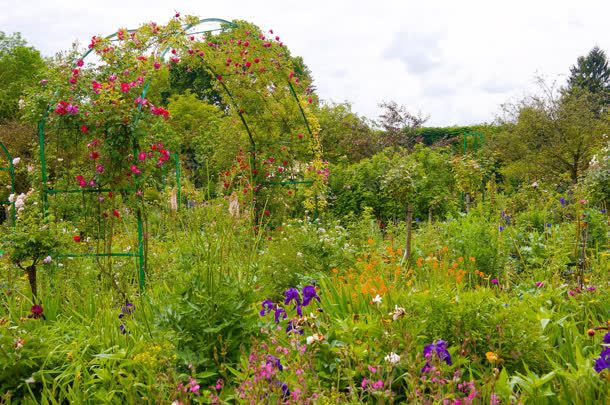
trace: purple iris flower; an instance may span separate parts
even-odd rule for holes
[[[561,205],[563,206],[567,205],[567,203],[564,197],[561,197],[560,200]]]
[[[131,315],[135,309],[135,307],[132,303],[128,302],[126,302],[125,307],[124,305],[121,309],[121,313],[117,317],[122,320],[125,316]],[[127,332],[124,324],[121,320],[120,330],[122,334],[126,334]]]
[[[283,371],[283,366],[281,363],[280,359],[272,355],[268,355],[266,363],[267,364],[271,365],[278,369],[279,371]]]
[[[424,348],[423,353],[426,359],[426,363],[420,372],[424,373],[430,370],[431,367],[429,362],[435,353],[437,357],[448,365],[452,365],[452,360],[450,354],[448,350],[448,345],[446,341],[442,340],[439,340],[431,344],[426,345]]]
[[[295,301],[296,305],[299,306],[301,305],[301,300],[299,292],[296,288],[289,288],[289,289],[285,291],[284,296],[285,294],[285,299],[284,304],[287,305],[292,301]]]
[[[296,324],[295,326],[294,320],[290,320],[286,329],[286,333],[290,333],[292,331],[296,332],[300,334],[303,334],[304,332],[301,328],[300,330]]]
[[[317,299],[319,303],[320,302],[320,298],[317,294],[315,287],[311,285],[309,285],[304,287],[302,291],[303,297],[303,306],[307,306],[313,299]]]
[[[603,342],[606,344],[610,344],[610,332],[609,332],[604,335]]]
[[[291,393],[287,385],[287,384],[280,382],[281,385],[280,386],[282,391],[282,395],[284,399],[285,398],[289,397]]]
[[[600,354],[600,356],[595,360],[594,369],[599,374],[602,370],[606,369],[610,369],[610,347],[606,347]]]
[[[274,309],[275,313],[274,314],[275,322],[278,323],[279,323],[281,319],[286,319],[287,317],[286,311],[281,307],[277,306]]]
[[[424,366],[422,367],[421,372],[422,374],[425,373],[429,372],[431,370],[431,366],[430,366],[429,362],[426,362]]]
[[[499,226],[499,228],[498,228],[501,233],[504,229],[504,227],[503,226]]]
[[[126,305],[121,308],[121,310],[122,314],[129,315],[135,310],[135,306],[131,303],[130,302],[126,302]]]
[[[262,308],[260,312],[259,311],[260,316],[264,316],[272,311],[274,307],[274,305],[273,301],[267,299],[262,302]]]

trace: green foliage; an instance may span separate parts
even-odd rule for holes
[[[23,194],[17,198],[24,202],[18,209],[18,217],[14,231],[10,233],[4,233],[2,240],[2,245],[7,252],[11,261],[22,269],[31,266],[35,267],[47,256],[53,254],[60,244],[58,237],[57,225],[53,216],[44,216],[37,200],[38,195],[30,191],[27,195]]]
[[[381,146],[380,139],[380,135],[373,130],[365,118],[359,116],[353,112],[349,103],[343,103],[339,104],[323,104],[314,112],[319,121],[322,129],[321,135],[322,143],[322,147],[325,159],[333,163],[338,163],[345,159],[349,162],[354,162],[371,156],[380,151]]]
[[[342,164],[333,168],[330,186],[333,196],[331,209],[335,216],[340,218],[352,214],[358,215],[367,207],[371,207],[376,217],[385,222],[404,218],[407,203],[413,204],[415,218],[443,218],[455,209],[455,202],[452,198],[455,191],[455,183],[450,156],[445,148],[427,148],[420,145],[416,147],[409,153],[393,153],[389,150],[379,153],[368,159],[364,159],[352,165]]]
[[[608,132],[609,122],[607,117],[597,118],[587,91],[580,91],[558,97],[548,88],[548,92],[543,96],[532,97],[515,106],[513,121],[500,133],[490,141],[490,146],[503,165],[502,173],[509,178],[525,181],[543,180],[547,181],[576,183],[583,178],[589,166],[590,160],[602,143],[604,133]]]
[[[16,117],[20,108],[19,103],[20,98],[24,96],[25,89],[34,85],[39,79],[44,66],[44,62],[38,50],[28,46],[19,33],[7,35],[0,30],[0,122]]]
[[[174,96],[169,101],[168,108],[172,116],[172,128],[175,134],[168,144],[179,150],[184,164],[194,182],[196,187],[207,189],[215,192],[217,182],[220,173],[229,169],[233,159],[246,142],[245,135],[240,125],[227,117],[218,107],[199,100],[196,95],[187,91],[185,94]]]

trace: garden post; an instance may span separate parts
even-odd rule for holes
[[[411,241],[412,227],[413,207],[411,203],[408,203],[407,207],[406,218],[406,241],[405,252],[403,257],[403,261],[406,259],[410,259],[411,253]]]

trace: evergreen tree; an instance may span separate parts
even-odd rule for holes
[[[571,74],[568,80],[568,91],[571,93],[584,90],[590,93],[599,109],[598,114],[605,112],[610,104],[610,69],[608,65],[608,60],[604,51],[596,46],[585,56],[580,56],[577,60],[577,64],[570,69]]]

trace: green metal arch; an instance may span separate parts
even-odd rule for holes
[[[54,101],[49,103],[42,117],[38,123],[38,135],[41,170],[42,194],[44,211],[48,213],[48,194],[97,192],[99,193],[112,190],[101,189],[91,190],[56,190],[48,188],[48,182],[46,162],[45,143],[45,124],[54,104]],[[120,252],[100,253],[90,253],[86,254],[78,253],[68,253],[60,254],[58,257],[133,257],[137,259],[138,274],[140,291],[143,291],[145,286],[145,268],[144,237],[142,215],[138,213],[137,217],[138,247],[137,253],[124,253]],[[215,18],[200,19],[196,24],[183,24],[184,35],[193,35],[199,33],[218,31],[219,29],[206,30],[195,32],[189,32],[189,30],[207,22],[216,22],[227,25],[229,27],[236,27],[236,24],[223,19]],[[178,188],[180,187],[180,172],[179,157],[174,154],[175,164],[177,177],[176,180]],[[140,97],[144,98],[152,80],[152,76],[149,74]],[[79,59],[84,60],[94,50],[89,48]],[[137,125],[142,108],[141,104],[138,108],[138,114],[135,118],[135,125]],[[171,47],[166,47],[161,55],[161,59],[165,56]],[[118,31],[104,38],[111,39],[118,35]],[[178,207],[180,204],[180,190],[178,190]],[[128,32],[133,32],[137,30],[128,30]],[[9,160],[11,167],[13,162]],[[227,28],[220,28],[221,31]],[[3,148],[7,154],[6,148]],[[137,148],[136,144],[133,149]]]
[[[41,170],[42,193],[44,212],[48,212],[48,194],[98,192],[109,191],[104,189],[91,190],[87,189],[73,190],[55,190],[48,187],[45,147],[45,126],[46,122],[55,102],[50,102],[38,124],[38,135]],[[143,225],[141,215],[137,215],[138,223],[138,253],[73,254],[69,253],[60,256],[77,257],[89,256],[93,257],[108,256],[129,256],[138,258],[139,281],[140,289],[144,290],[145,268]],[[224,30],[237,27],[235,23],[219,18],[204,18],[193,24],[186,24],[182,26],[184,35],[191,35]],[[234,99],[232,94],[225,84],[221,83],[233,107],[237,113],[244,128],[248,135],[253,151],[256,151],[256,144],[252,133],[246,119]],[[287,75],[286,79],[293,97],[298,106],[309,135],[313,135],[311,128],[299,99]],[[190,30],[207,22],[215,22],[226,26],[221,28],[191,32]],[[152,80],[152,75],[148,76],[140,97],[145,98]],[[177,184],[180,188],[180,169],[178,156],[174,155],[177,173]],[[134,127],[138,123],[143,105],[139,105],[134,121]],[[311,181],[289,181],[281,184],[311,184]],[[83,60],[92,53],[94,49],[89,49],[79,58]],[[167,46],[160,55],[162,59],[172,47]],[[104,38],[111,40],[118,35],[118,31]],[[210,72],[214,74],[213,70],[206,65]],[[132,145],[137,151],[138,145]],[[128,30],[129,33],[137,30]],[[177,194],[180,195],[180,189]]]

